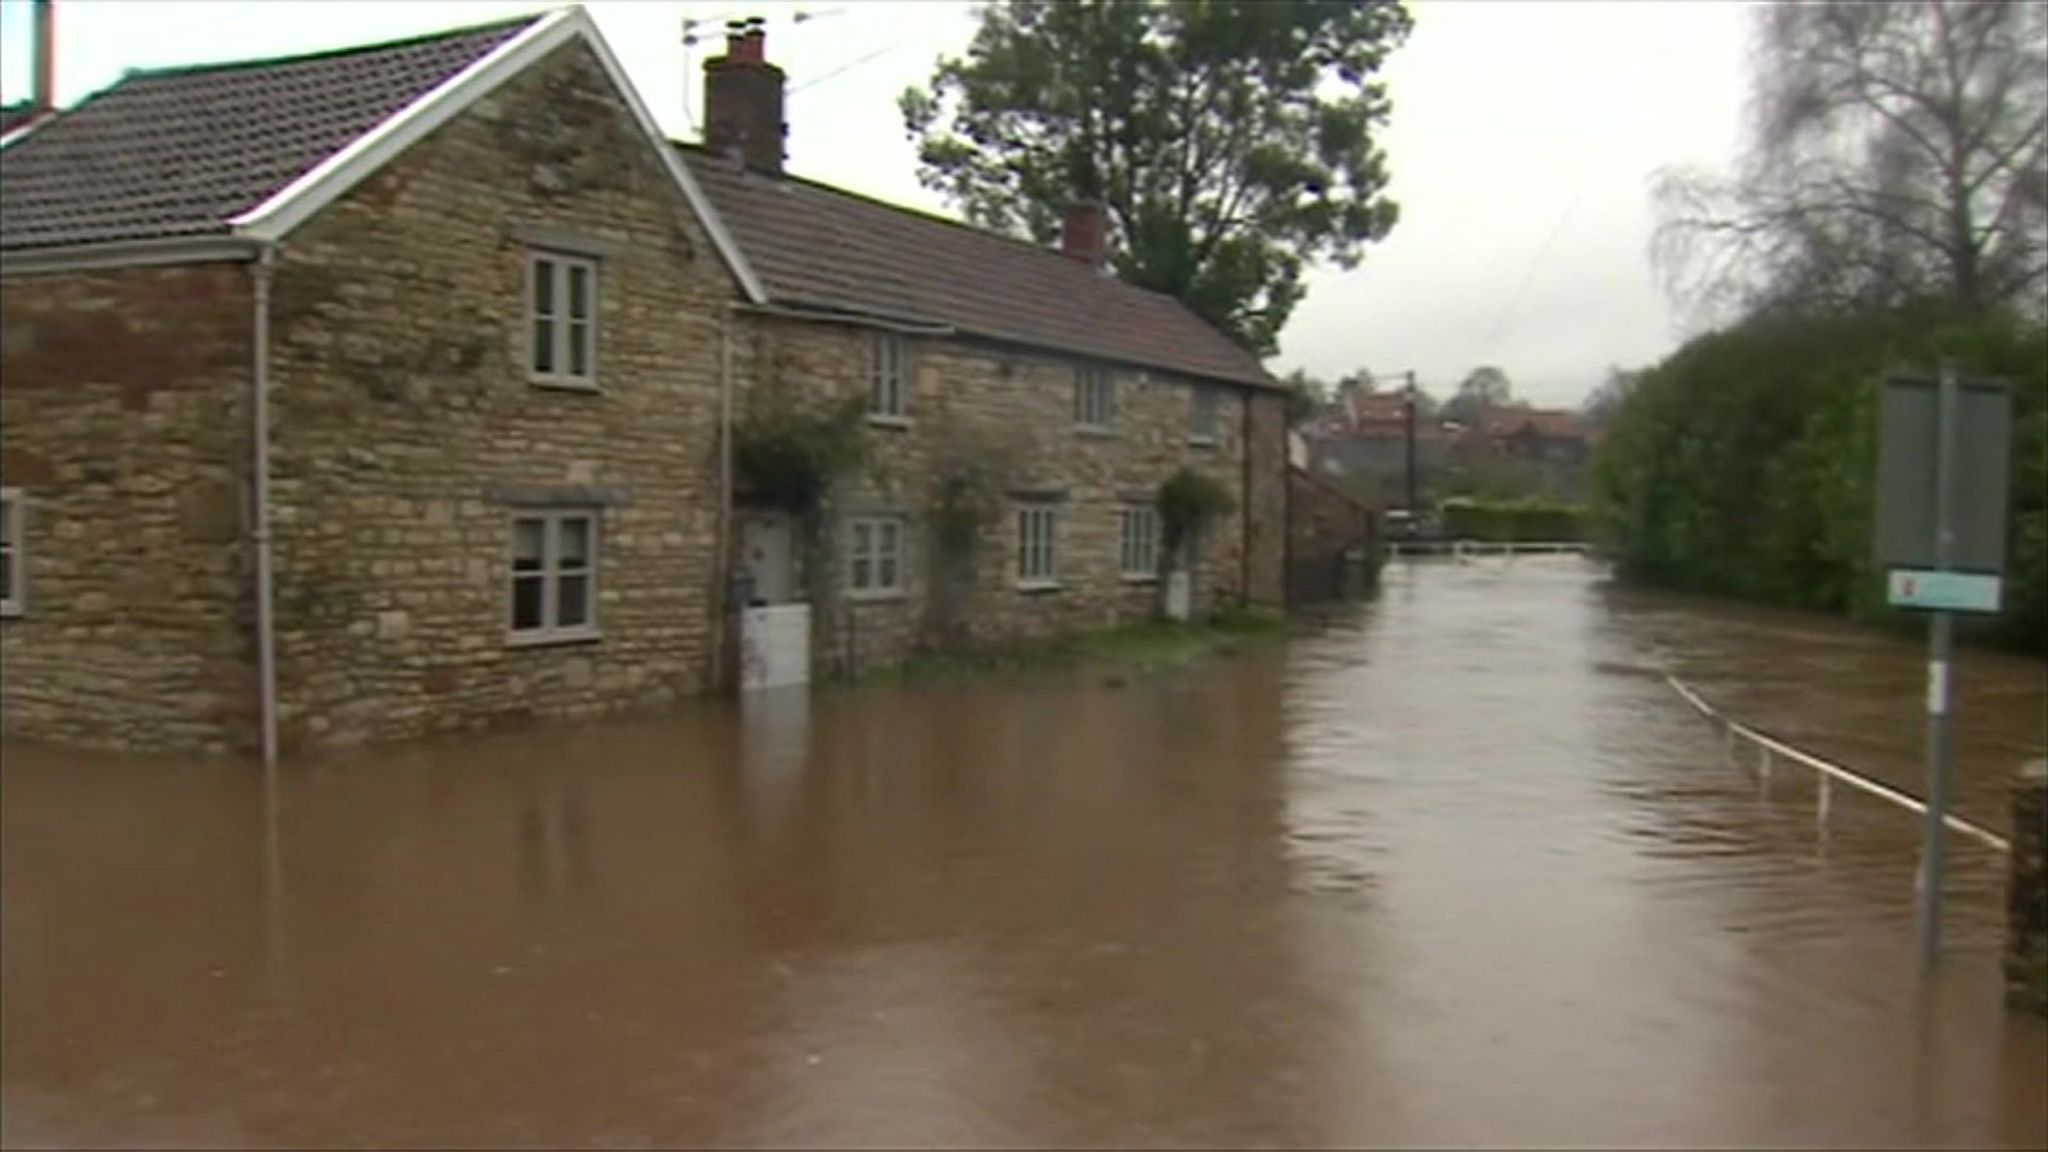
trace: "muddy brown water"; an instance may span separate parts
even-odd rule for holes
[[[247,766],[112,760],[9,747],[0,776],[0,1134],[8,1144],[351,1145],[2014,1145],[2048,1144],[2048,1028],[2001,1008],[2003,858],[1963,841],[1955,845],[1946,960],[1931,984],[1914,977],[1911,884],[1918,823],[1879,802],[1838,794],[1826,837],[1815,828],[1812,787],[1783,769],[1767,797],[1660,679],[1675,670],[1728,712],[1918,790],[1919,649],[1822,620],[1620,592],[1576,559],[1397,565],[1380,597],[1305,636],[1115,689],[1085,673],[789,694],[647,722],[544,731],[286,767],[273,794]],[[2044,744],[2044,665],[1967,652],[1960,677],[1961,809],[2002,832],[2005,773]]]

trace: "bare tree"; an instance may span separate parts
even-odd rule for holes
[[[1974,0],[1831,1],[1763,6],[1753,15],[1752,88],[1747,147],[1731,179],[1692,170],[1661,172],[1653,189],[1661,219],[1653,253],[1674,297],[1692,305],[1758,307],[1780,302],[1895,304],[1912,300],[1940,300],[1972,314],[2009,306],[2040,312],[2048,282],[2048,3]]]

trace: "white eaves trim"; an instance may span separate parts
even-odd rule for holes
[[[579,38],[590,47],[627,104],[645,136],[750,300],[765,304],[766,293],[732,237],[663,134],[587,11],[577,4],[551,12],[299,177],[263,202],[229,221],[234,234],[266,243],[275,243],[424,137],[566,43]]]
[[[29,135],[37,128],[55,116],[53,112],[43,112],[32,117],[0,137],[0,149],[4,149]]]

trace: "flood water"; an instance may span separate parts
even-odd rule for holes
[[[2042,1145],[2048,1142],[2048,1027],[2001,1007],[2002,857],[1964,840],[1953,846],[1946,959],[1932,984],[1915,979],[1911,895],[1917,820],[1871,799],[1840,792],[1825,836],[1815,827],[1812,786],[1783,768],[1767,796],[1660,678],[1673,670],[1730,713],[1919,791],[1920,650],[1821,620],[1623,593],[1579,560],[1396,565],[1379,597],[1298,638],[1117,687],[1088,672],[790,694],[643,723],[546,731],[286,767],[274,795],[248,766],[116,761],[10,747],[0,777],[0,1134],[9,1145],[1559,1145]],[[2044,665],[1966,652],[1960,683],[1961,808],[2002,833],[2005,774],[2044,743]]]

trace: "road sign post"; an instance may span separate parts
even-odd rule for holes
[[[1883,395],[1875,540],[1880,564],[1888,569],[1887,600],[1895,607],[1930,611],[1926,741],[1927,797],[1916,916],[1922,971],[1938,962],[1945,862],[1945,823],[1950,781],[1951,669],[1955,612],[1997,612],[2005,541],[2009,398],[2002,383],[1960,380],[1952,365],[1944,365],[1936,379],[1903,377],[1887,380]]]

